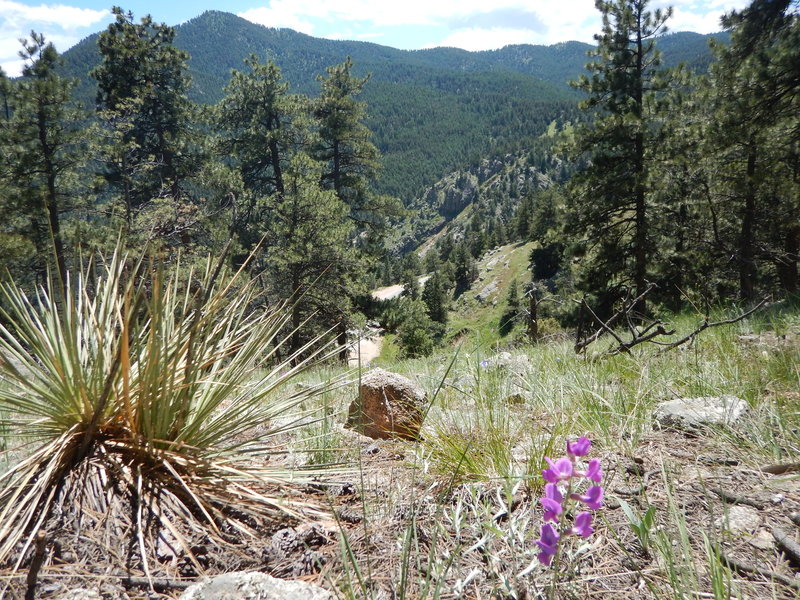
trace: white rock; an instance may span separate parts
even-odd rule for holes
[[[293,580],[282,580],[260,572],[236,572],[218,576],[191,586],[180,596],[178,600],[334,600],[332,593],[318,586],[301,581]]]
[[[729,426],[735,423],[747,410],[747,403],[742,399],[733,396],[684,398],[660,403],[653,414],[657,425],[663,428],[674,428],[688,430],[697,429],[709,425],[720,425]]]

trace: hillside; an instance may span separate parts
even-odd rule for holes
[[[407,51],[370,43],[316,38],[291,30],[262,27],[229,13],[210,11],[176,27],[176,46],[190,53],[189,69],[193,82],[191,99],[211,105],[220,99],[232,69],[242,69],[243,59],[251,53],[276,61],[293,91],[314,95],[318,90],[317,75],[351,55],[357,75],[372,74],[361,98],[369,104],[369,126],[384,157],[383,175],[376,185],[379,191],[400,197],[406,204],[447,172],[476,163],[490,154],[527,147],[531,139],[541,134],[552,121],[575,120],[577,95],[567,84],[582,72],[590,45],[570,41],[550,46],[516,45],[485,52],[470,52],[453,48]],[[95,34],[64,53],[64,74],[80,79],[76,95],[89,107],[93,103],[95,84],[87,74],[99,60]],[[662,44],[668,64],[684,59],[703,68],[710,59],[706,36],[680,33],[665,37]]]

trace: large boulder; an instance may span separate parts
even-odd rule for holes
[[[333,600],[334,597],[332,593],[318,586],[297,580],[282,580],[260,572],[235,572],[218,576],[192,585],[180,596],[178,600]]]
[[[373,369],[362,377],[358,398],[354,399],[349,408],[348,418],[345,426],[374,439],[398,438],[407,439],[417,439],[427,405],[427,398],[424,390],[408,378],[382,369]]]

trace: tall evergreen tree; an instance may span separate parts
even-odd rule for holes
[[[349,56],[345,62],[328,68],[327,75],[318,77],[322,91],[313,103],[313,113],[319,124],[319,138],[312,150],[312,156],[325,165],[322,177],[322,184],[325,189],[332,189],[349,208],[349,215],[358,230],[373,232],[383,230],[386,216],[397,212],[398,206],[396,200],[373,193],[369,186],[378,173],[380,153],[371,140],[371,132],[363,122],[366,117],[366,105],[356,99],[370,77],[357,78],[352,74],[353,64]]]
[[[320,330],[311,324],[300,331],[299,326],[313,315],[318,326],[328,329],[348,318],[351,311],[350,298],[359,290],[357,278],[361,271],[357,256],[348,241],[349,224],[346,217],[347,209],[332,190],[319,189],[320,166],[302,152],[293,157],[284,172],[284,191],[264,199],[269,218],[269,228],[266,235],[265,283],[278,300],[288,300],[292,312],[291,324],[292,328],[291,349],[298,350],[311,333]]]
[[[244,60],[250,72],[233,71],[229,85],[225,89],[226,95],[218,107],[217,116],[221,153],[231,158],[233,167],[239,172],[245,191],[245,201],[238,210],[233,227],[246,251],[250,251],[260,239],[268,225],[256,210],[257,198],[275,195],[283,195],[285,191],[284,174],[291,160],[308,141],[310,123],[304,116],[309,106],[306,97],[288,95],[288,83],[283,81],[279,67],[272,62],[260,63],[255,55]]]
[[[602,305],[612,301],[618,287],[631,285],[639,294],[646,288],[653,254],[653,211],[648,187],[649,155],[657,130],[654,112],[657,94],[666,88],[666,80],[659,71],[660,56],[655,47],[655,37],[666,30],[665,24],[672,10],[649,12],[647,0],[596,0],[596,6],[602,15],[603,32],[595,37],[599,47],[590,53],[596,60],[586,65],[592,75],[583,77],[573,84],[588,95],[581,108],[594,111],[595,118],[590,124],[577,128],[573,149],[577,156],[588,159],[587,166],[573,180],[569,227],[583,237],[576,253],[581,256],[583,273],[582,288],[603,297]],[[642,302],[638,310],[645,310]]]
[[[722,240],[730,240],[730,255],[734,257],[738,273],[739,297],[745,300],[755,300],[759,285],[770,286],[770,279],[777,279],[784,291],[795,292],[798,288],[798,253],[800,249],[800,149],[800,21],[795,0],[755,0],[747,9],[727,15],[722,22],[731,32],[731,44],[715,46],[718,61],[712,68],[711,81],[714,112],[706,136],[710,168],[716,179],[714,190],[717,202],[728,207],[718,222]],[[769,276],[770,266],[774,266],[776,276]]]
[[[188,54],[173,45],[175,29],[164,24],[155,24],[149,14],[135,24],[132,13],[113,6],[114,21],[97,39],[102,62],[90,72],[98,83],[97,108],[110,140],[103,151],[105,166],[103,174],[114,196],[122,201],[124,222],[129,229],[140,210],[154,198],[178,199],[185,195],[186,179],[198,170],[198,142],[192,138],[193,105],[186,96],[190,82],[187,71]]]
[[[22,77],[13,83],[3,77],[0,87],[3,109],[0,138],[4,159],[0,171],[4,219],[14,244],[30,242],[35,250],[27,267],[41,276],[47,267],[49,257],[54,257],[56,270],[63,282],[67,269],[67,254],[63,221],[66,212],[77,209],[79,195],[76,191],[76,180],[86,152],[86,140],[83,130],[83,115],[73,106],[70,95],[74,83],[58,75],[59,55],[52,44],[46,42],[43,35],[33,32],[29,41],[23,40],[23,50],[19,53],[25,61]]]

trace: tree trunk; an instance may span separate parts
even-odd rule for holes
[[[754,233],[755,227],[756,193],[755,173],[756,169],[757,151],[755,144],[751,143],[748,147],[745,193],[739,244],[739,262],[740,296],[741,300],[750,301],[755,298],[755,280],[756,276],[755,261],[755,246]]]
[[[56,185],[56,170],[53,160],[53,150],[50,145],[47,135],[46,113],[44,107],[40,106],[38,113],[38,135],[44,161],[44,167],[46,179],[46,190],[45,207],[48,219],[50,233],[53,244],[59,277],[62,288],[66,284],[67,274],[64,245],[61,236],[58,205],[58,199]]]

